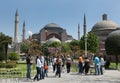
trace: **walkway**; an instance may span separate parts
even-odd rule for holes
[[[75,73],[77,72],[72,73],[74,72],[69,73],[69,74],[65,72],[66,73],[62,73],[62,77],[61,78],[57,77],[55,77],[54,73],[50,70],[48,74],[49,76],[44,79],[45,80],[36,81],[34,82],[30,80],[26,80],[25,78],[23,79],[15,79],[17,80],[12,83],[119,83],[120,83],[120,71],[114,70],[105,70],[105,71],[104,75],[96,75],[98,76],[94,75],[82,75]],[[1,82],[0,83],[11,83],[13,82],[9,79],[6,81],[4,80]],[[18,80],[20,81],[17,81]]]

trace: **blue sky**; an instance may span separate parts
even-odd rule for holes
[[[38,33],[42,27],[43,28],[46,24],[52,23],[56,23],[67,31],[68,34],[73,36],[76,40],[77,38],[78,32],[77,34],[78,27],[78,22],[80,25],[81,37],[83,34],[83,21],[84,13],[86,14],[87,28],[87,32],[89,32],[91,30],[95,23],[96,23],[102,20],[102,14],[106,13],[107,15],[108,13],[108,19],[113,21],[120,25],[120,0],[0,0],[0,32],[4,32],[3,33],[12,37],[14,37],[14,27],[15,15],[16,9],[18,9],[19,17],[19,42],[21,39],[23,22],[25,19],[26,25],[26,32],[30,31],[33,33]],[[28,37],[28,33],[26,36]]]

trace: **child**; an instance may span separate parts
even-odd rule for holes
[[[48,66],[46,62],[45,61],[44,68],[44,76],[48,77],[48,73],[47,75],[48,71]]]

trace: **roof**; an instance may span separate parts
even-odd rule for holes
[[[59,27],[60,29],[60,26],[58,24],[54,23],[50,23],[44,26],[47,28],[48,27]]]
[[[54,30],[52,29],[57,30],[55,29],[59,30],[63,30],[63,28],[61,28],[58,24],[54,23],[50,23],[46,25],[45,24],[44,29],[49,30]]]
[[[119,25],[114,22],[109,20],[104,20],[102,21],[97,23],[93,26],[92,31],[102,30],[109,29],[117,29],[118,26]]]

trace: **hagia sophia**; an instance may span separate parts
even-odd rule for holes
[[[35,39],[42,43],[55,41],[62,42],[70,42],[75,39],[71,36],[72,35],[67,34],[66,29],[65,29],[57,24],[55,23],[48,23],[50,24],[46,24],[40,31],[35,33],[32,35],[32,39]],[[93,25],[93,26],[90,32],[91,32],[95,33],[98,37],[100,42],[99,45],[99,50],[100,52],[104,52],[105,54],[105,46],[104,48],[105,41],[107,37],[109,34],[110,33],[117,30],[120,30],[120,28],[118,24],[113,21],[109,20],[107,16],[107,14],[103,14],[102,17],[102,21],[95,23],[95,25]],[[18,11],[16,11],[15,18],[15,27],[14,31],[15,29],[14,34],[14,43],[18,43],[18,27],[19,23],[18,16],[19,18]],[[86,21],[86,17],[84,14],[83,25],[83,34],[86,34],[86,27],[87,29],[86,24],[87,26]],[[23,24],[22,36],[22,40],[26,39],[25,38],[26,31],[25,30],[25,21]],[[80,31],[81,31],[78,23],[78,32],[77,30],[78,34],[77,32],[78,36],[78,41],[80,38]]]
[[[40,32],[36,34],[34,34],[33,33],[32,38],[35,39],[39,40],[41,43],[45,43],[47,41],[48,43],[50,39],[51,41],[51,38],[57,41],[62,42],[66,42],[68,40],[73,40],[73,37],[72,36],[67,34],[66,30],[59,26],[59,25],[55,23],[51,23],[46,25],[40,30]]]

